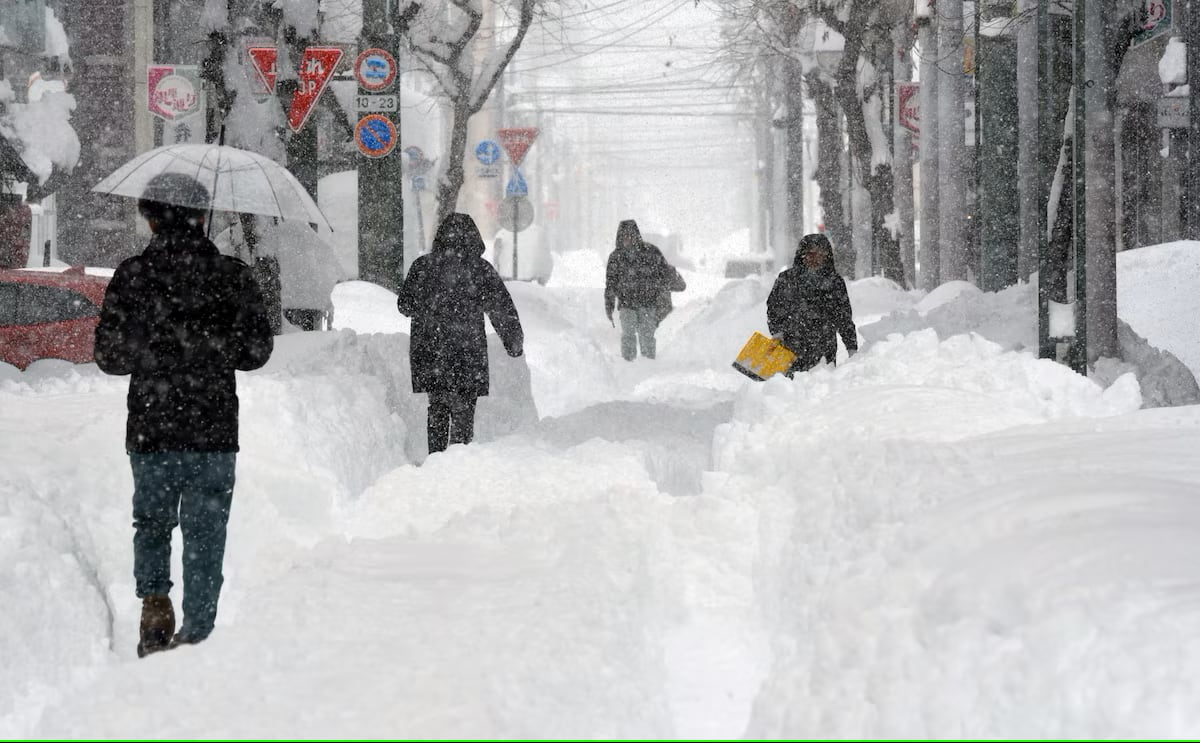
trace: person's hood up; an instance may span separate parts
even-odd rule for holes
[[[462,213],[453,213],[444,220],[438,228],[433,241],[432,252],[444,252],[469,257],[483,257],[485,246],[477,226],[469,215]]]
[[[804,236],[800,239],[798,247],[794,254],[793,263],[794,267],[802,269],[807,268],[804,262],[804,255],[810,249],[815,247],[824,253],[825,260],[820,273],[837,274],[832,245],[828,238],[823,233],[813,233]]]
[[[623,247],[627,241],[634,248],[642,246],[642,239],[640,230],[635,220],[630,219],[621,221],[619,224],[615,241],[615,245],[618,249]]]

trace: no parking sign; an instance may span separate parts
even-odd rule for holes
[[[368,114],[360,119],[355,128],[355,143],[361,153],[367,157],[378,158],[388,155],[395,147],[398,137],[395,125],[386,115],[378,114]]]

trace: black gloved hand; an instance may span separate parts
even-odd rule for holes
[[[507,348],[506,350],[509,356],[514,358],[523,356],[523,349],[520,347],[515,347],[513,348]]]

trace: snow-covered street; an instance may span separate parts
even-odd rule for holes
[[[239,377],[243,440],[217,631],[203,644],[136,659],[138,607],[131,574],[130,473],[122,443],[126,380],[54,361],[0,370],[0,658],[1,737],[1174,737],[1200,735],[1194,699],[1200,688],[1200,585],[1193,566],[1200,560],[1200,407],[1143,408],[1135,378],[1122,376],[1106,388],[1000,340],[921,329],[923,298],[872,279],[850,285],[860,324],[896,310],[913,327],[867,346],[846,364],[759,384],[728,367],[742,340],[762,323],[768,277],[729,281],[695,273],[661,331],[659,360],[624,362],[603,312],[596,257],[571,253],[548,286],[510,284],[526,329],[526,357],[509,360],[493,337],[493,394],[480,404],[478,443],[425,458],[423,397],[408,392],[407,329],[390,293],[357,281],[338,286],[337,332],[284,334],[268,367]],[[1019,287],[999,295],[961,295],[941,307],[965,316],[986,301],[995,327],[1013,329],[1029,319]],[[1159,273],[1123,280],[1130,317],[1172,294]]]

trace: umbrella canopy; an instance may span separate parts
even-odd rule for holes
[[[141,154],[120,167],[94,187],[93,191],[141,199],[148,182],[161,173],[178,173],[194,177],[212,194],[208,203],[197,203],[187,194],[159,199],[176,205],[200,209],[257,214],[317,224],[332,229],[324,215],[303,186],[287,169],[265,156],[235,147],[213,144],[175,144],[157,148]]]

